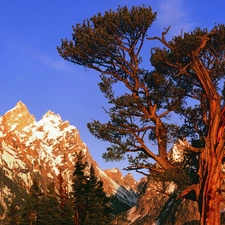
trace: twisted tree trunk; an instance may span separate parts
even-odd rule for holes
[[[200,180],[199,189],[198,203],[201,216],[200,223],[202,225],[220,225],[220,194],[218,191],[220,188],[220,180],[221,164],[216,156],[207,156],[206,154],[206,157],[201,157],[201,160],[204,165],[203,172],[202,170],[203,176]]]
[[[205,148],[201,153],[199,159],[199,172],[198,170],[199,178],[199,189],[197,195],[197,199],[201,216],[200,223],[202,225],[220,225],[220,210],[221,192],[220,194],[221,186],[221,177],[222,161],[224,153],[224,140],[225,108],[221,109],[220,102],[220,98],[215,98],[216,94],[211,101],[210,112],[211,122],[209,126],[208,134],[205,140]]]

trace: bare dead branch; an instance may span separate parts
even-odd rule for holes
[[[198,200],[199,192],[199,184],[193,184],[189,186],[184,189],[181,194],[177,196],[177,199],[179,199],[183,197],[192,191],[194,191],[196,193],[196,197]]]
[[[155,167],[144,165],[137,165],[133,166],[129,166],[126,168],[123,169],[129,171],[133,170],[138,171],[136,170],[143,169],[148,169],[150,171],[154,172],[161,173],[165,172],[165,170],[159,167]]]
[[[167,47],[172,50],[174,49],[173,46],[172,46],[166,41],[165,37],[169,31],[171,26],[167,27],[169,28],[164,28],[164,30],[166,31],[162,32],[162,37],[161,38],[156,36],[149,38],[146,39],[150,40],[158,40]]]
[[[148,177],[150,174],[144,173],[143,171],[139,171],[137,168],[136,171],[137,172],[143,175]]]

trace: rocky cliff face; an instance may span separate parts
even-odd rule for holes
[[[38,174],[43,189],[45,189],[49,181],[56,180],[59,173],[61,172],[70,189],[72,174],[76,160],[76,156],[78,152],[82,151],[85,156],[85,160],[94,166],[97,176],[103,180],[105,191],[110,195],[112,194],[117,195],[120,200],[130,208],[137,203],[137,190],[138,184],[129,173],[125,178],[118,169],[114,169],[102,171],[97,164],[92,158],[87,147],[81,140],[77,129],[66,121],[63,122],[59,116],[50,111],[45,114],[40,121],[36,121],[33,115],[30,114],[26,107],[22,102],[18,102],[14,108],[5,113],[0,119],[0,186],[1,190],[0,201],[0,219],[4,217],[8,203],[19,194],[23,197],[24,190],[28,190],[32,183],[33,178]]]
[[[198,212],[198,206],[196,202],[190,200],[184,199],[178,199],[175,197],[179,194],[177,189],[177,185],[173,182],[169,182],[155,181],[153,178],[149,177],[143,188],[138,200],[137,205],[128,210],[126,214],[119,218],[115,223],[121,225],[184,225],[193,224],[191,225],[199,224],[198,221],[200,216]],[[168,154],[168,159],[176,163],[182,162],[184,158],[184,149],[189,143],[185,140],[178,140],[176,144],[172,147]]]
[[[176,199],[180,192],[174,182],[169,182],[155,181],[153,178],[149,177],[143,188],[138,200],[137,204],[116,220],[114,224],[121,225],[199,225],[200,214],[199,213],[197,202],[191,200],[185,199]],[[168,154],[168,159],[176,163],[181,163],[184,159],[184,149],[188,144],[187,140],[178,140],[176,144],[172,147]],[[220,211],[221,209],[221,225],[225,223],[225,205],[222,201]],[[223,178],[222,183],[223,190],[225,186],[225,181]],[[222,168],[222,172],[224,175],[224,165]],[[223,199],[225,194],[222,194]]]
[[[145,186],[136,206],[133,207],[128,211],[124,221],[120,220],[117,224],[124,225],[171,225],[186,225],[191,224],[193,225],[198,224],[199,216],[197,203],[193,201],[184,199],[176,199],[176,186],[174,183],[166,182],[157,182],[151,179],[149,179]]]

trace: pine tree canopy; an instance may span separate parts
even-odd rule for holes
[[[89,131],[98,138],[112,143],[103,156],[106,160],[118,161],[127,157],[129,164],[127,169],[142,172],[145,168],[151,173],[170,174],[171,179],[175,179],[178,173],[185,177],[186,172],[183,167],[172,162],[168,157],[168,152],[171,145],[181,136],[200,144],[196,145],[186,145],[183,150],[187,152],[197,154],[196,178],[182,187],[183,191],[179,197],[185,196],[190,192],[195,191],[195,197],[198,202],[201,215],[201,224],[219,224],[219,205],[221,200],[219,191],[221,183],[221,168],[224,152],[225,104],[224,100],[225,52],[225,26],[221,24],[215,25],[212,30],[197,28],[192,32],[179,34],[167,42],[166,37],[170,27],[165,30],[160,37],[149,34],[148,30],[156,18],[156,13],[153,13],[151,7],[132,7],[129,11],[128,7],[119,7],[115,12],[111,10],[96,15],[73,27],[72,40],[63,39],[58,51],[65,60],[99,72],[101,81],[99,85],[101,91],[108,100],[109,109],[105,110],[109,117],[109,121],[105,123],[96,120],[88,124]],[[150,70],[142,67],[142,49],[148,41],[158,41],[159,45],[150,49]],[[117,93],[117,84],[124,84]],[[179,118],[179,123],[176,122],[174,118]]]
[[[169,143],[173,143],[179,136],[203,138],[207,133],[209,105],[206,95],[210,95],[221,88],[219,81],[224,78],[224,25],[216,25],[213,30],[209,32],[205,29],[197,28],[195,31],[174,37],[171,41],[167,42],[165,36],[169,29],[162,33],[162,37],[147,37],[148,30],[156,18],[156,13],[153,13],[151,7],[134,7],[130,10],[126,7],[119,7],[116,12],[106,11],[104,15],[100,13],[73,27],[72,41],[62,40],[62,44],[58,49],[61,56],[70,62],[99,71],[101,75],[100,88],[112,107],[106,111],[110,118],[109,122],[101,124],[98,120],[88,124],[91,133],[98,138],[112,143],[103,156],[106,160],[120,160],[129,154],[130,169],[155,169],[148,159],[154,159],[161,167],[162,171],[173,166],[167,159],[167,155]],[[141,50],[147,40],[159,40],[165,48],[152,48],[150,62],[155,68],[151,71],[141,68]],[[125,93],[119,96],[114,92],[113,85],[119,82],[124,83],[126,88]],[[180,126],[167,118],[174,114],[180,115],[184,123]],[[209,86],[198,74],[202,68],[212,82]],[[153,151],[149,146],[148,142],[158,145],[158,152]],[[190,99],[196,100],[196,105],[189,106]],[[201,67],[196,69],[195,62],[199,62]],[[131,153],[137,153],[135,158],[130,156]],[[192,151],[199,151],[192,147]]]

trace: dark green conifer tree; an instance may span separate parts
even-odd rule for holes
[[[73,201],[71,197],[70,199],[69,195],[65,202],[64,208],[60,209],[62,210],[61,213],[61,219],[62,217],[61,221],[62,221],[60,225],[73,225],[75,224],[74,219],[74,211],[73,204],[74,206]]]
[[[19,208],[18,204],[17,204],[13,202],[12,203],[9,208],[9,210],[7,215],[8,219],[7,217],[7,222],[5,222],[9,225],[18,225],[19,223]]]
[[[29,194],[26,199],[24,204],[21,209],[21,215],[19,223],[19,225],[47,225],[51,224],[58,225],[63,225],[62,220],[65,218],[61,218],[61,211],[60,204],[57,193],[56,193],[54,184],[53,183],[49,185],[48,186],[45,194],[42,192],[38,183],[37,179],[35,179],[32,186]]]
[[[74,206],[75,216],[75,224],[78,225],[84,224],[81,222],[85,221],[86,213],[86,198],[87,186],[86,188],[87,180],[88,176],[85,175],[85,170],[87,167],[87,163],[82,161],[83,160],[83,156],[81,152],[77,155],[77,161],[75,165],[75,169],[73,175],[73,179],[72,190],[71,194],[72,194]]]
[[[24,206],[22,209],[21,217],[19,225],[36,225],[36,221],[38,217],[39,208],[41,196],[43,195],[41,190],[38,184],[38,180],[35,178],[33,182],[33,185],[31,186],[30,193],[26,199],[25,202]]]
[[[110,224],[110,214],[111,216],[110,199],[106,195],[103,188],[103,182],[99,180],[95,175],[94,169],[92,164],[89,170],[87,162],[82,162],[84,156],[79,152],[75,166],[73,184],[73,189],[72,194],[74,201],[75,217],[76,225],[93,225],[97,224],[102,225]],[[84,174],[88,173],[89,175]]]
[[[36,225],[47,225],[51,224],[58,225],[62,225],[62,222],[63,218],[60,218],[60,213],[61,215],[60,208],[60,203],[58,199],[58,197],[55,191],[55,187],[53,182],[52,184],[48,185],[48,187],[46,195],[43,195],[40,200],[39,203],[38,212],[38,216],[36,221]]]
[[[110,198],[106,196],[106,194],[104,191],[103,186],[103,182],[96,177],[95,172],[93,165],[91,165],[90,170],[90,175],[88,180],[87,181],[87,212],[85,221],[84,225],[95,225],[93,224],[105,225],[110,224],[111,207],[110,206]]]
[[[58,176],[59,188],[58,192],[59,192],[60,210],[60,214],[61,220],[60,218],[61,224],[59,225],[74,225],[74,212],[72,198],[69,196],[67,188],[67,185],[64,179],[61,170]]]

